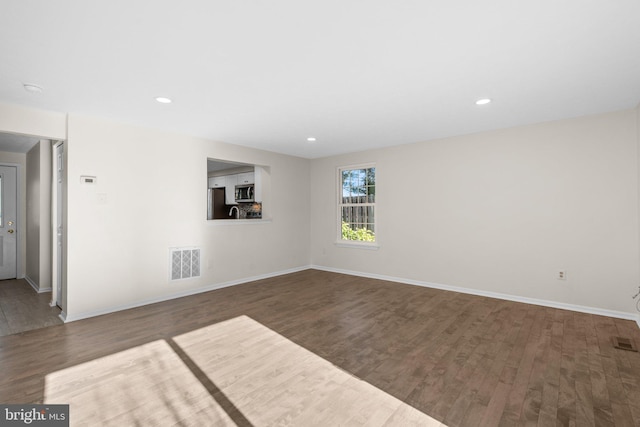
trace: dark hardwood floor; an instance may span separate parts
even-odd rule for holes
[[[244,315],[346,371],[448,426],[572,425],[579,426],[640,426],[640,353],[614,349],[612,336],[630,337],[640,345],[640,328],[630,321],[313,270],[300,272],[66,324],[0,337],[0,403],[43,402],[47,374],[160,340],[173,343],[174,337]],[[203,385],[211,382],[201,370],[195,374]]]
[[[51,293],[37,293],[24,279],[0,280],[0,336],[4,336],[63,323],[59,317],[60,309],[56,307],[50,307],[49,304],[51,297]]]

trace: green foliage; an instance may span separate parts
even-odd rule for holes
[[[342,221],[342,239],[345,240],[359,241],[370,242],[375,242],[375,233],[365,228],[352,229],[349,223]]]

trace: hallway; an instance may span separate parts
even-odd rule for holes
[[[51,293],[37,293],[24,279],[15,279],[0,281],[0,336],[4,336],[64,323],[58,316],[61,310],[57,307],[49,307]]]

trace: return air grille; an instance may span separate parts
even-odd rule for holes
[[[191,278],[200,276],[200,248],[171,248],[170,265],[171,280],[177,280]]]
[[[633,340],[629,338],[621,337],[612,337],[614,345],[615,348],[625,350],[636,352],[638,351]]]

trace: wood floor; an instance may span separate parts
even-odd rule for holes
[[[265,425],[382,425],[508,426],[513,425],[640,426],[640,354],[613,348],[611,336],[629,337],[640,345],[640,330],[635,322],[313,270],[309,270],[131,310],[0,338],[0,403],[70,403],[72,425],[204,425],[260,426]]]
[[[4,336],[54,325],[61,324],[62,320],[58,316],[60,313],[60,309],[56,307],[50,307],[49,304],[51,297],[51,293],[37,293],[24,279],[16,279],[12,280],[4,280],[0,281],[0,336]]]

